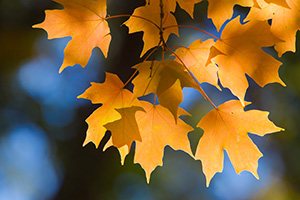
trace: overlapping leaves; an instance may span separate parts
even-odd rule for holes
[[[114,146],[119,149],[122,164],[133,142],[136,143],[134,162],[139,164],[144,168],[148,183],[152,172],[156,167],[161,165],[165,146],[170,145],[173,149],[184,151],[193,157],[187,135],[193,128],[180,119],[181,115],[190,115],[179,106],[183,99],[182,88],[187,87],[193,88],[210,101],[214,109],[201,119],[198,126],[204,130],[204,134],[200,140],[194,157],[201,160],[208,184],[215,173],[223,171],[223,151],[226,150],[237,173],[246,170],[251,172],[258,178],[257,172],[258,160],[262,154],[248,136],[249,132],[260,136],[283,130],[272,123],[268,118],[268,112],[254,110],[244,111],[244,106],[250,104],[244,100],[248,85],[246,74],[262,87],[270,83],[276,82],[284,85],[278,74],[281,63],[261,48],[274,46],[280,56],[287,51],[295,51],[295,34],[300,28],[299,1],[291,0],[208,0],[208,15],[219,32],[224,25],[220,39],[215,36],[211,39],[194,41],[188,47],[182,46],[173,51],[167,44],[167,40],[172,33],[178,36],[178,26],[174,13],[177,4],[193,18],[194,6],[202,0],[147,0],[145,5],[137,8],[124,23],[128,28],[130,34],[142,31],[144,45],[141,57],[152,48],[162,49],[162,61],[144,61],[132,67],[137,70],[137,75],[130,80],[134,86],[133,92],[125,89],[125,85],[115,74],[107,73],[104,83],[93,83],[79,98],[90,99],[94,104],[103,104],[87,118],[88,128],[84,145],[91,142],[98,146],[106,131],[110,131],[112,136],[105,147]],[[48,32],[49,39],[69,36],[73,37],[65,49],[65,57],[60,72],[66,67],[78,64],[84,67],[87,63],[94,47],[99,47],[106,58],[111,39],[109,27],[107,21],[106,0],[54,0],[65,7],[61,10],[46,11],[46,18],[44,22],[33,27],[42,28]],[[212,102],[199,85],[204,82],[213,85],[220,89],[221,85],[228,88],[239,100],[228,101],[217,107]],[[242,25],[239,17],[231,20],[234,5],[251,7],[249,14]],[[152,103],[138,100],[138,98],[154,92],[154,99]],[[164,58],[166,50],[171,52],[174,60]],[[224,27],[226,20],[230,21]]]
[[[262,87],[269,83],[277,82],[285,85],[280,79],[278,75],[278,70],[281,65],[281,63],[270,55],[266,53],[262,50],[262,47],[272,46],[276,43],[281,41],[270,32],[270,28],[267,21],[251,21],[243,25],[240,24],[239,17],[229,22],[222,33],[221,39],[215,43],[211,52],[212,61],[218,65],[218,75],[221,83],[224,87],[228,87],[232,92],[235,95],[241,100],[244,106],[244,99],[248,86],[248,82],[245,75],[248,75]]]
[[[126,108],[134,106],[140,107],[140,104],[138,100],[133,98],[133,94],[127,89],[123,89],[124,85],[117,75],[109,73],[106,73],[106,79],[104,83],[94,83],[82,94],[77,98],[83,98],[91,100],[95,104],[102,104],[102,106],[96,110],[87,118],[86,122],[88,123],[89,127],[87,131],[87,136],[85,140],[83,145],[93,141],[97,148],[101,140],[104,136],[107,129],[105,127],[108,123],[113,122],[120,119],[124,114]],[[122,141],[114,143],[115,146],[120,147],[126,144],[129,146],[135,140],[142,140],[137,130],[133,136],[122,135]],[[112,139],[117,138],[114,140],[120,141],[119,137],[112,134]]]

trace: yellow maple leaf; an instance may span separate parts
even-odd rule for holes
[[[296,33],[300,28],[300,1],[291,0],[287,0],[288,8],[280,6],[273,4],[268,4],[262,0],[257,0],[258,4],[259,4],[260,8],[255,7],[251,8],[250,12],[245,20],[259,20],[263,21],[265,20],[272,19],[271,30],[272,34],[281,39],[281,41],[279,41],[275,44],[275,48],[277,51],[280,58],[285,51],[290,51],[295,52]]]
[[[66,67],[78,64],[85,68],[91,55],[91,53],[94,47],[99,47],[102,51],[105,57],[107,57],[108,50],[111,39],[110,32],[108,24],[105,20],[106,14],[106,1],[80,0],[53,0],[64,6],[64,10],[46,10],[46,17],[43,23],[32,26],[35,28],[42,28],[47,31],[49,39],[71,36],[72,40],[67,45],[64,52],[65,56],[63,63],[60,69],[61,73]]]
[[[106,131],[105,124],[115,121],[121,118],[121,114],[114,109],[118,109],[133,106],[141,106],[138,100],[133,98],[133,94],[128,90],[123,88],[125,86],[116,74],[106,73],[106,78],[104,83],[90,83],[93,85],[87,89],[84,93],[76,98],[83,98],[91,100],[95,104],[102,103],[103,105],[92,113],[86,120],[89,126],[87,131],[87,135],[85,140],[83,146],[90,142],[94,143],[97,148],[101,140],[104,136]]]
[[[235,100],[231,100],[219,106],[218,108],[211,111],[203,117],[197,126],[204,130],[204,135],[201,137],[197,148],[195,157],[201,160],[203,168],[203,171],[206,177],[208,186],[215,173],[223,171],[223,165],[224,155],[223,150],[227,150],[226,151],[235,169],[236,173],[239,173],[245,170],[250,171],[257,178],[259,178],[257,173],[258,159],[263,155],[249,137],[247,133],[252,133],[261,136],[263,136],[268,133],[281,131],[285,130],[276,126],[268,119],[268,112],[256,110],[245,111],[239,101]]]
[[[140,101],[146,113],[142,112],[136,113],[136,117],[139,128],[143,131],[141,131],[142,142],[136,141],[136,147],[134,161],[135,163],[139,163],[145,171],[146,173],[147,182],[149,183],[151,172],[158,166],[162,166],[162,161],[164,149],[167,144],[175,150],[182,150],[184,151],[193,157],[190,146],[188,138],[187,133],[194,129],[178,118],[177,123],[175,123],[174,119],[171,113],[165,108],[159,105],[154,105],[144,101]],[[179,116],[184,115],[189,115],[187,112],[180,108],[178,114]]]
[[[219,66],[218,74],[221,84],[225,87],[229,88],[233,94],[239,98],[244,106],[244,99],[248,84],[245,74],[249,75],[255,82],[262,87],[269,83],[277,82],[285,86],[279,77],[278,70],[282,63],[275,59],[270,55],[266,53],[262,50],[262,47],[266,47],[274,45],[277,42],[281,41],[270,32],[270,27],[266,21],[251,21],[243,25],[239,23],[239,16],[228,23],[224,29],[221,36],[221,40],[218,40],[214,45],[211,52],[215,57],[210,59]]]
[[[129,29],[129,33],[144,31],[143,36],[144,46],[141,55],[142,56],[150,49],[158,45],[161,39],[160,36],[160,30],[159,28],[161,20],[160,13],[160,9],[159,5],[155,4],[149,4],[151,5],[146,4],[146,6],[136,8],[134,12],[130,18],[124,23]],[[163,27],[172,26],[177,24],[175,17],[170,13],[165,13],[163,20]],[[163,37],[166,42],[168,38],[171,33],[178,35],[178,27],[171,27],[163,31]]]
[[[117,109],[115,110],[120,113],[121,117],[121,119],[105,124],[104,126],[106,129],[111,131],[113,145],[118,148],[127,145],[129,149],[130,148],[133,141],[142,141],[142,140],[138,126],[136,122],[135,115],[137,111],[142,111],[144,110],[140,107],[134,106],[130,107],[128,107]]]
[[[201,83],[206,82],[211,84],[219,88],[218,83],[217,71],[218,69],[216,65],[212,64],[212,63],[206,66],[209,56],[211,47],[215,42],[211,39],[204,41],[203,43],[201,39],[195,41],[187,48],[180,48],[175,51],[175,53],[179,58],[174,59],[179,63],[183,62],[186,66],[193,74],[200,84]]]
[[[234,5],[240,5],[245,7],[249,7],[253,6],[253,0],[208,0],[209,3],[208,8],[208,18],[211,18],[218,31],[219,31],[224,22],[232,17],[233,13],[233,9]]]
[[[139,72],[137,76],[132,82],[135,86],[133,90],[135,97],[138,97],[153,93],[157,94],[158,100],[160,104],[169,109],[172,113],[176,121],[177,118],[177,111],[179,104],[183,101],[182,87],[192,87],[198,89],[198,86],[193,80],[186,70],[184,66],[172,60],[168,60],[164,62],[154,61],[147,61],[136,65],[132,68],[136,68]]]

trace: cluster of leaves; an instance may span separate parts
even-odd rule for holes
[[[268,112],[256,110],[245,111],[244,107],[250,103],[244,100],[248,84],[246,74],[262,87],[269,83],[276,82],[285,85],[278,76],[278,69],[282,63],[263,51],[262,47],[274,46],[279,56],[288,51],[295,51],[295,35],[300,26],[300,0],[208,0],[208,16],[219,31],[224,22],[232,17],[234,4],[251,8],[243,24],[238,17],[226,24],[220,39],[204,30],[184,25],[178,25],[174,13],[176,6],[180,7],[193,17],[194,5],[203,0],[147,0],[145,5],[135,9],[132,15],[125,15],[107,16],[106,0],[54,0],[65,7],[61,10],[46,10],[46,20],[33,28],[44,28],[48,33],[49,39],[71,36],[72,40],[67,45],[64,52],[65,56],[60,72],[67,67],[79,64],[84,67],[88,62],[93,48],[99,47],[107,58],[111,38],[108,20],[120,17],[130,17],[124,24],[129,28],[129,34],[142,31],[144,44],[141,56],[150,52],[144,61],[134,66],[135,72],[127,82],[123,83],[116,74],[106,73],[105,83],[93,83],[79,98],[90,99],[93,104],[103,104],[87,118],[88,128],[84,145],[92,141],[97,147],[107,130],[111,131],[111,137],[104,149],[113,145],[120,151],[122,164],[133,142],[136,142],[134,162],[139,164],[144,168],[148,182],[152,172],[157,166],[161,165],[165,146],[169,145],[176,150],[183,150],[193,158],[201,160],[208,185],[215,173],[223,171],[223,151],[226,150],[237,173],[247,169],[257,177],[258,159],[263,155],[249,137],[248,133],[263,135],[283,130],[272,123],[268,118]],[[214,109],[204,116],[197,126],[204,130],[204,134],[200,139],[195,155],[191,151],[190,145],[187,135],[193,128],[180,119],[180,116],[190,114],[178,106],[183,100],[182,90],[185,86],[198,90],[211,104]],[[196,40],[187,47],[181,46],[174,50],[166,44],[170,33],[179,36],[178,28],[191,28],[208,34],[211,38],[206,40]],[[239,100],[230,100],[216,107],[201,87],[201,83],[206,82],[220,89],[218,82],[224,87],[229,89]],[[158,61],[148,61],[149,56],[158,50],[162,50],[162,59]],[[152,93],[156,94],[153,102],[142,101],[137,98]],[[131,82],[135,86],[132,92],[124,87]],[[154,101],[157,97],[159,105]],[[170,52],[168,57],[166,53]]]

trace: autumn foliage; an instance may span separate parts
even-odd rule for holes
[[[270,83],[278,83],[285,86],[277,73],[282,63],[264,51],[263,47],[274,47],[280,57],[287,51],[295,52],[295,36],[300,27],[300,0],[208,0],[208,15],[219,32],[226,20],[231,19],[233,14],[233,6],[238,5],[251,8],[243,22],[238,16],[226,24],[219,38],[205,30],[178,24],[174,13],[177,5],[192,17],[194,12],[194,5],[203,0],[147,0],[144,6],[136,8],[131,15],[122,14],[113,16],[107,16],[106,0],[54,0],[65,8],[58,10],[47,10],[45,22],[33,26],[36,28],[42,28],[47,31],[49,39],[71,36],[72,40],[67,45],[64,52],[65,56],[59,72],[63,71],[66,67],[78,64],[85,68],[94,47],[99,47],[106,58],[111,40],[109,20],[116,18],[127,18],[123,25],[128,26],[129,34],[142,31],[144,44],[140,57],[144,56],[146,60],[134,66],[135,72],[127,82],[123,83],[116,74],[107,73],[104,83],[94,83],[82,94],[78,98],[88,99],[94,104],[103,104],[86,119],[89,128],[83,146],[92,141],[97,147],[108,129],[112,134],[104,149],[114,145],[119,150],[122,164],[132,145],[135,141],[135,153],[134,162],[140,164],[145,171],[148,183],[152,172],[157,166],[161,166],[164,153],[164,149],[167,144],[174,149],[184,151],[196,160],[201,160],[208,187],[212,177],[223,170],[224,149],[226,151],[237,173],[246,170],[252,172],[257,179],[258,159],[263,155],[249,137],[248,132],[261,136],[283,130],[272,123],[268,118],[268,112],[256,110],[245,111],[244,107],[252,103],[245,101],[245,95],[249,86],[246,74],[262,87]],[[203,117],[197,126],[203,129],[204,133],[199,142],[195,155],[191,152],[190,143],[187,134],[194,129],[178,117],[191,114],[179,107],[183,99],[182,89],[185,87],[195,88],[195,92],[200,92],[212,106],[212,110]],[[179,28],[188,28],[206,33],[211,38],[206,40],[196,40],[188,46],[179,46],[175,49],[168,46],[167,40],[172,33],[179,37]],[[238,100],[230,100],[216,107],[202,88],[200,84],[206,82],[220,89],[227,87]],[[154,101],[150,102],[138,99],[150,93],[155,93]],[[149,56],[161,51],[161,60],[149,60]],[[125,88],[128,83],[132,83],[134,87],[132,91]]]

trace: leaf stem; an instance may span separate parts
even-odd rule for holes
[[[221,39],[210,33],[204,30],[194,27],[186,25],[172,25],[170,26],[164,27],[164,29],[175,27],[183,27],[192,29],[203,32],[204,33],[218,40],[222,40]]]
[[[154,94],[153,106],[155,107],[156,101],[156,96],[158,95]]]
[[[163,5],[163,0],[160,0],[160,25],[159,30],[160,40],[163,44],[162,46],[163,52],[166,51],[166,43],[163,37],[164,30],[165,30],[163,26],[164,22],[165,22],[164,20],[165,14],[163,9],[164,3]],[[166,16],[165,21],[167,18]]]
[[[115,18],[126,17],[134,17],[142,19],[146,21],[147,21],[152,24],[157,28],[160,30],[160,28],[157,24],[150,20],[141,16],[133,15],[125,14],[121,14],[123,15],[118,15],[110,16],[102,19],[106,20]]]
[[[137,68],[132,75],[127,81],[124,85],[123,87],[125,87],[134,77],[138,71]]]
[[[202,88],[199,82],[198,81],[191,72],[182,60],[173,50],[168,47],[166,48],[175,55],[183,65],[185,67],[189,74],[197,85],[199,86],[200,93],[204,96],[203,97],[207,99],[214,108],[214,109],[218,109],[217,108],[215,105],[205,92]]]

